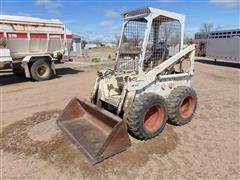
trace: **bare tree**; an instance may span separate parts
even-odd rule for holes
[[[202,24],[200,28],[200,31],[203,32],[209,33],[208,32],[212,31],[213,27],[214,29],[214,24],[213,23],[205,22],[203,23]]]

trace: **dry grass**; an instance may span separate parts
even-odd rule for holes
[[[103,61],[115,60],[115,58],[116,48],[103,47],[99,47],[97,48],[85,50],[83,51],[84,57],[85,60],[90,61],[93,59],[99,59],[101,63]]]

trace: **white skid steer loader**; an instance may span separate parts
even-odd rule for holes
[[[183,49],[184,27],[185,16],[179,14],[149,7],[144,8],[124,13],[124,20],[123,27],[116,58],[115,68],[99,72],[96,81],[92,94],[90,102],[80,98],[74,98],[68,105],[60,116],[57,122],[60,127],[89,159],[94,164],[104,160],[106,158],[125,150],[131,145],[128,132],[134,137],[141,140],[146,140],[154,137],[160,134],[163,130],[167,121],[172,124],[177,125],[183,125],[191,121],[197,106],[197,96],[194,90],[190,86],[191,78],[194,72],[195,45],[191,45]]]

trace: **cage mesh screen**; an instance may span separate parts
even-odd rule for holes
[[[137,69],[140,56],[146,28],[147,23],[145,19],[138,19],[138,21],[130,21],[126,24],[122,37],[122,41],[120,46],[118,58],[116,66],[116,70],[119,71],[136,71]]]
[[[168,18],[162,16],[158,16],[160,17],[155,18],[152,23],[151,30],[148,42],[144,59],[144,69],[150,69],[158,65],[165,60],[179,52],[180,48],[181,38],[181,26],[179,22],[179,21]]]

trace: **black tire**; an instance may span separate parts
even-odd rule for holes
[[[127,122],[129,133],[134,137],[141,140],[145,140],[150,139],[160,134],[163,130],[166,124],[167,116],[167,104],[164,98],[156,94],[152,93],[145,93],[134,100],[134,102],[128,114],[128,122]]]
[[[33,63],[30,68],[32,79],[38,81],[42,81],[51,79],[53,74],[52,71],[51,67],[48,61],[43,59],[39,59],[34,62]]]
[[[168,98],[168,114],[169,118],[168,119],[168,123],[179,126],[184,125],[190,122],[196,110],[197,104],[197,96],[195,90],[192,88],[184,86],[179,86],[173,90]]]

